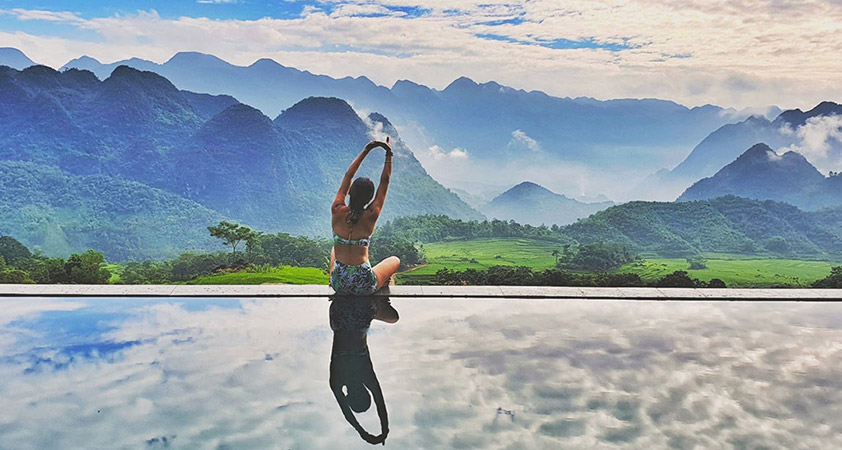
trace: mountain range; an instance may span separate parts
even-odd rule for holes
[[[778,154],[765,144],[756,144],[711,177],[700,180],[687,189],[677,201],[704,200],[729,195],[762,200],[775,200],[791,204],[806,210],[816,210],[821,208],[842,206],[842,176],[834,174],[828,178],[820,172],[802,155],[793,151]]]
[[[71,69],[61,72],[42,66],[33,66],[21,71],[0,66],[0,160],[26,162],[59,169],[69,177],[99,175],[99,185],[131,181],[205,207],[214,217],[235,220],[267,232],[281,231],[317,235],[329,234],[326,206],[321,215],[314,212],[329,204],[349,163],[373,136],[392,136],[395,159],[392,188],[383,218],[422,213],[434,213],[469,219],[483,217],[429,176],[385,116],[373,112],[362,119],[345,101],[334,98],[306,98],[273,119],[227,95],[214,96],[181,91],[160,75],[120,65],[102,82],[90,71]],[[359,172],[378,181],[382,162],[375,151]],[[28,245],[41,245],[38,238],[14,227],[0,230],[3,234],[32,236],[21,240]],[[82,241],[97,249],[109,246],[96,244],[96,230],[89,229],[90,236]],[[33,184],[35,190],[49,196],[50,183]],[[140,239],[133,229],[116,227],[127,233],[125,240]],[[117,251],[106,256],[126,255]]]
[[[652,176],[639,186],[638,191],[641,197],[671,200],[693,183],[705,177],[710,177],[743,153],[748,148],[761,142],[774,149],[789,148],[798,146],[802,138],[797,131],[812,119],[819,119],[842,115],[842,105],[833,102],[825,101],[807,111],[796,109],[784,111],[771,121],[763,117],[753,116],[741,122],[725,125],[713,132],[699,143],[679,165],[669,171],[663,171]],[[825,144],[836,150],[837,154],[842,150],[842,142],[826,139]]]
[[[565,225],[614,205],[614,203],[609,201],[594,203],[584,203],[553,192],[540,185],[530,182],[523,182],[504,192],[482,207],[481,211],[490,218],[506,220],[514,220],[520,224],[541,225]]]
[[[499,166],[516,161],[519,167],[551,168],[574,164],[593,169],[589,194],[605,193],[599,187],[613,186],[616,180],[606,175],[605,168],[620,167],[627,171],[646,173],[675,163],[679,157],[720,126],[745,118],[750,113],[708,105],[689,108],[671,101],[652,99],[628,99],[598,100],[591,98],[554,97],[543,92],[516,89],[491,81],[480,83],[462,76],[440,91],[408,80],[399,80],[390,87],[378,85],[365,77],[337,79],[284,66],[270,59],[261,59],[248,66],[236,66],[211,55],[183,51],[162,64],[135,58],[104,64],[87,55],[70,61],[62,67],[90,70],[104,80],[120,65],[159,73],[181,89],[214,94],[229,94],[273,117],[306,96],[342,97],[359,111],[379,111],[388,117],[423,161],[430,161],[435,155],[426,151],[436,146],[447,152],[458,148],[472,163],[465,166],[449,164],[432,167],[434,176],[448,185],[478,194],[478,185],[491,179],[499,188],[523,181],[522,174],[511,171],[498,172]],[[571,183],[575,181],[536,173],[547,178],[538,181],[566,191],[583,192]]]

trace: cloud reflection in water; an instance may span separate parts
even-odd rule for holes
[[[496,300],[395,300],[402,321],[392,326],[374,321],[369,336],[370,355],[388,403],[391,432],[386,446],[402,448],[574,448],[601,446],[636,448],[750,446],[825,448],[842,447],[842,304],[780,303],[616,302]],[[343,418],[327,384],[332,333],[328,324],[328,302],[322,299],[233,299],[204,304],[202,299],[114,301],[13,299],[1,301],[0,331],[0,448],[338,448],[368,448]],[[72,348],[83,348],[82,357],[65,358],[61,367],[46,365],[29,371],[37,357],[66,354]],[[91,325],[58,327],[54,336],[40,318],[61,309],[63,320]],[[364,426],[378,429],[376,413],[369,410],[360,421]],[[84,319],[98,314],[108,319],[92,321]],[[498,407],[514,415],[498,415]]]

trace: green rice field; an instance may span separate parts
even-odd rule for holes
[[[474,269],[479,270],[484,270],[493,265],[517,265],[528,266],[534,269],[543,269],[555,267],[555,258],[552,254],[553,250],[561,250],[561,244],[552,242],[515,238],[510,239],[498,238],[430,243],[423,245],[428,264],[409,271],[400,273],[397,279],[398,283],[433,283],[433,277],[438,270],[445,268],[456,270]]]
[[[785,259],[765,259],[743,255],[712,254],[707,256],[706,269],[690,270],[688,262],[683,258],[648,258],[623,266],[615,271],[619,273],[637,273],[645,282],[654,281],[677,270],[685,270],[692,277],[705,281],[715,278],[723,280],[727,286],[736,288],[785,286],[792,287],[805,287],[829,274],[831,267],[841,263]],[[423,245],[429,264],[398,274],[398,282],[404,284],[433,284],[435,272],[440,269],[463,270],[470,268],[484,270],[493,265],[524,265],[540,271],[555,266],[555,258],[551,252],[562,249],[558,243],[525,239],[514,239],[497,238],[431,243]]]
[[[264,284],[269,283],[292,284],[328,284],[328,275],[320,269],[309,267],[300,267],[282,266],[263,272],[240,272],[210,275],[202,277],[186,282],[186,284],[216,284],[220,285],[243,284]]]
[[[691,277],[706,281],[716,277],[723,280],[728,287],[773,287],[778,286],[807,287],[813,282],[828,275],[832,266],[837,264],[821,261],[811,261],[784,259],[708,259],[706,263],[707,269],[690,270],[686,259],[666,259],[654,258],[635,262],[624,266],[616,271],[620,273],[636,273],[645,281],[654,281],[677,270],[686,270]]]

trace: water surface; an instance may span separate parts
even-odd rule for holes
[[[653,302],[540,300],[393,299],[402,319],[394,325],[373,321],[368,337],[371,359],[389,410],[387,448],[685,448],[700,447],[842,448],[842,303]],[[328,449],[369,447],[345,420],[328,384],[332,337],[326,299],[100,299],[0,298],[0,448],[231,448]],[[374,406],[359,419],[374,435],[380,431]]]

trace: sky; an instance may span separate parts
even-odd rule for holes
[[[842,53],[842,0],[592,0],[570,1],[424,0],[347,1],[187,0],[153,1],[56,0],[16,1],[0,0],[0,46],[19,48],[37,62],[58,68],[71,59],[86,54],[107,63],[135,56],[161,63],[180,51],[196,51],[213,54],[234,64],[247,65],[264,56],[289,66],[338,77],[364,75],[387,87],[402,78],[441,89],[461,75],[529,90],[541,90],[556,96],[608,98],[665,98],[692,106],[710,103],[737,108],[769,106],[809,108],[820,101],[842,99],[842,60],[837,56]]]

